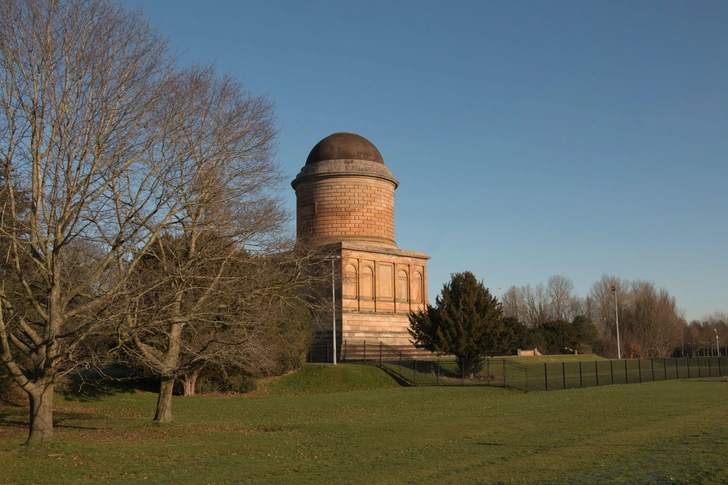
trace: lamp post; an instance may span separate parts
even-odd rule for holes
[[[714,328],[714,329],[716,336],[716,342],[717,356],[720,357],[720,353],[719,340],[718,332],[717,328]]]
[[[332,324],[333,346],[333,365],[335,366],[337,363],[337,346],[336,323],[336,309],[335,286],[335,261],[342,258],[339,256],[330,256],[325,259],[331,259],[332,269]]]
[[[618,359],[621,359],[620,337],[619,328],[618,311],[617,290],[616,285],[612,285],[611,289],[614,293],[615,297],[615,316],[617,336],[617,341]]]

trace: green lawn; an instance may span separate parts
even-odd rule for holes
[[[599,484],[608,483],[728,483],[728,380],[693,379],[529,393],[490,387],[398,387],[383,372],[373,367],[342,365],[337,367],[307,366],[305,372],[268,383],[268,396],[174,398],[175,423],[161,426],[150,423],[157,395],[145,392],[102,393],[79,400],[56,399],[56,439],[50,444],[35,448],[19,447],[26,435],[27,411],[10,405],[0,409],[0,484],[60,483],[224,483],[328,483],[345,484],[450,483]],[[366,390],[334,392],[351,386],[350,379],[363,379]]]
[[[335,367],[329,364],[307,364],[299,371],[283,378],[274,379],[265,385],[269,395],[300,395],[323,394],[337,392],[361,391],[377,389],[400,388],[399,384],[387,374],[369,366],[359,365],[339,365]]]
[[[507,360],[512,362],[525,364],[551,362],[576,362],[580,361],[585,362],[598,360],[596,361],[607,360],[595,354],[582,354],[578,355],[564,354],[560,355],[545,355],[528,357],[522,356],[514,356],[506,357]]]

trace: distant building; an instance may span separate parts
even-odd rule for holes
[[[321,247],[341,258],[337,263],[337,346],[341,355],[364,342],[373,349],[381,343],[412,351],[416,350],[410,342],[408,312],[424,309],[427,302],[427,254],[398,249],[394,236],[394,193],[399,183],[386,166],[378,149],[367,139],[352,133],[335,133],[321,140],[311,151],[303,168],[292,183],[297,199],[297,239],[301,242]],[[317,322],[317,331],[322,339],[331,341],[332,322]]]

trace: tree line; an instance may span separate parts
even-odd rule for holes
[[[666,289],[644,280],[630,281],[606,274],[592,284],[586,297],[580,297],[574,293],[574,283],[566,276],[557,275],[549,278],[546,285],[511,287],[503,294],[502,302],[505,315],[516,319],[530,328],[539,328],[547,322],[557,320],[574,322],[576,318],[587,319],[593,323],[597,331],[596,351],[603,356],[617,356],[617,321],[619,325],[621,354],[630,358],[641,358],[695,355],[703,349],[709,353],[711,339],[704,336],[709,332],[697,330],[705,324],[712,334],[712,348],[716,348],[715,333],[716,329],[720,341],[724,341],[723,335],[728,338],[725,315],[718,313],[701,321],[687,322],[675,299]],[[702,340],[695,338],[698,334],[702,335]]]
[[[660,358],[719,354],[716,338],[723,342],[722,355],[727,355],[728,321],[723,312],[688,324],[668,291],[644,280],[628,281],[606,275],[592,285],[587,296],[583,299],[574,293],[574,284],[569,278],[559,275],[550,277],[545,285],[510,287],[499,300],[471,272],[455,273],[436,299],[436,304],[410,316],[410,333],[417,347],[435,352],[456,355],[461,372],[470,373],[477,371],[484,355],[514,355],[517,349],[537,349],[543,354],[572,353],[593,353],[610,358]],[[620,353],[617,349],[617,320],[619,324]]]

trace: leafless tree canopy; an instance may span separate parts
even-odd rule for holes
[[[720,350],[720,355],[724,356],[728,355],[728,313],[724,312],[716,312],[712,314],[704,316],[698,320],[694,320],[682,328],[681,343],[681,350],[683,355],[690,355],[694,356],[707,355],[717,355]]]
[[[548,321],[557,320],[565,320],[570,321],[577,316],[584,314],[583,301],[577,296],[573,294],[574,286],[572,281],[564,276],[556,275],[549,278],[546,286],[540,283],[534,288],[530,284],[520,287],[512,286],[503,294],[503,302],[504,314],[509,317],[514,317],[531,327],[538,326]]]
[[[9,251],[4,255],[13,269],[14,283],[1,289],[0,341],[3,360],[18,384],[29,394],[31,402],[31,443],[51,438],[52,388],[59,372],[70,369],[77,347],[100,323],[93,317],[123,282],[123,277],[135,264],[135,256],[155,239],[171,214],[168,198],[183,187],[169,183],[168,154],[160,144],[165,127],[152,121],[158,105],[165,97],[165,81],[173,68],[165,40],[149,28],[146,20],[106,1],[26,1],[3,0],[0,10],[0,154],[5,185],[2,236]],[[21,212],[21,197],[28,197],[30,207]]]
[[[681,329],[685,324],[682,312],[677,308],[675,299],[663,288],[657,289],[653,283],[638,280],[631,282],[605,274],[592,285],[587,297],[583,299],[573,293],[574,285],[570,279],[560,275],[550,277],[546,285],[539,284],[534,288],[529,285],[509,288],[503,296],[504,315],[516,318],[531,328],[538,327],[549,321],[571,321],[580,316],[587,317],[596,327],[605,352],[616,355],[617,311],[619,315],[621,344],[625,355],[632,357],[665,357],[673,353],[680,340]]]
[[[177,73],[167,80],[167,99],[159,105],[164,115],[156,117],[168,124],[161,146],[169,147],[172,155],[170,181],[181,179],[188,181],[186,189],[177,192],[168,202],[170,217],[160,239],[148,248],[129,283],[126,306],[120,308],[119,334],[126,353],[163,380],[155,420],[170,421],[172,386],[177,377],[193,374],[206,365],[234,366],[252,374],[273,366],[275,355],[272,344],[280,335],[271,330],[284,321],[299,322],[298,326],[288,327],[287,339],[306,343],[301,322],[307,323],[306,305],[300,290],[305,276],[296,258],[307,257],[281,242],[287,216],[278,199],[281,172],[272,157],[276,132],[272,103],[243,90],[240,84],[227,77],[219,79],[213,69],[194,67]]]
[[[276,130],[273,105],[266,98],[253,95],[228,76],[219,76],[210,67],[177,68],[166,42],[138,11],[131,12],[107,0],[0,0],[0,154],[3,210],[0,231],[5,276],[0,291],[0,356],[14,379],[31,398],[30,444],[52,437],[52,395],[56,378],[81,362],[81,354],[91,348],[84,343],[115,323],[124,344],[137,341],[136,351],[165,376],[172,358],[191,358],[193,351],[184,342],[220,342],[221,328],[232,320],[227,316],[260,295],[259,288],[234,281],[236,270],[263,275],[261,268],[271,264],[268,255],[283,246],[281,229],[287,217],[277,196],[281,172],[273,160]],[[283,284],[284,277],[269,270],[269,280]],[[162,355],[149,349],[166,338]],[[231,297],[247,290],[248,298],[236,303]],[[241,339],[241,333],[227,333],[228,338]],[[215,338],[208,338],[215,324]]]
[[[670,296],[664,288],[657,289],[653,283],[638,280],[633,282],[627,303],[624,309],[624,315],[620,321],[620,329],[624,329],[625,352],[628,357],[669,357],[679,341],[681,329],[684,323],[684,318],[681,311],[677,309],[675,298]]]
[[[629,292],[630,283],[619,278],[611,276],[605,274],[597,281],[592,284],[590,291],[587,297],[590,318],[597,327],[602,337],[608,336],[616,338],[615,297],[617,300],[617,308],[625,309],[625,299]]]

